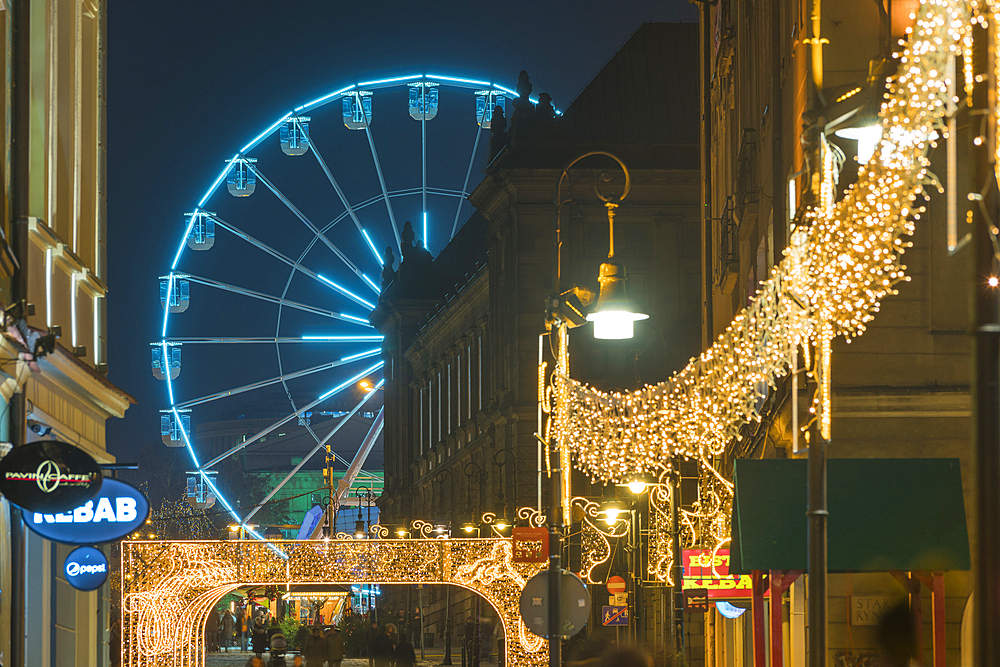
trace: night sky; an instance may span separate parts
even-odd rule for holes
[[[143,1],[110,2],[108,13],[108,59],[109,379],[138,399],[124,420],[108,421],[107,448],[122,461],[135,460],[140,448],[159,442],[158,409],[168,406],[165,385],[151,376],[149,343],[159,339],[162,313],[158,300],[158,276],[167,273],[185,225],[183,213],[191,211],[224,164],[224,159],[294,106],[354,82],[420,72],[488,79],[513,88],[521,68],[529,72],[536,93],[549,92],[557,108],[563,109],[643,21],[697,21],[696,7],[682,0],[475,3],[471,2],[265,2],[254,0]],[[213,294],[211,308],[200,298],[185,315],[186,335],[272,335],[274,314],[261,303]],[[182,375],[188,395],[201,394],[274,375],[249,363],[204,358],[185,347]],[[256,255],[236,246],[216,248],[197,257],[230,281],[270,293],[279,291],[288,274],[257,268]],[[374,175],[354,167],[349,151],[324,153],[353,202],[372,194]],[[419,184],[419,171],[412,171],[413,145],[383,133],[378,150],[389,179],[405,172]],[[312,188],[303,180],[295,201],[326,221],[343,209],[328,186]],[[259,184],[253,199],[294,246],[299,225]],[[271,334],[250,330],[259,306],[261,322],[271,320]],[[462,138],[456,165],[469,162],[468,140]],[[373,128],[387,113],[385,104],[373,111]],[[427,125],[442,134],[448,126],[446,118]],[[469,189],[481,179],[481,164],[476,163]],[[441,137],[439,153],[452,150],[449,137]],[[316,119],[316,141],[327,138]],[[281,170],[277,157],[263,170]],[[304,359],[291,363],[292,369],[308,365]],[[398,211],[399,222],[414,216]],[[220,206],[238,206],[219,199]]]

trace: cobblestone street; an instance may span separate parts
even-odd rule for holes
[[[252,652],[232,651],[207,653],[205,667],[243,667],[253,654]],[[342,663],[341,667],[368,667],[368,660],[364,658],[345,658]],[[416,665],[422,667],[430,667],[441,663],[441,655],[429,655],[426,660],[421,661],[418,654]],[[264,654],[265,664],[269,665],[267,652]],[[292,661],[290,656],[286,661],[286,665],[291,665]],[[461,665],[459,660],[455,665]]]

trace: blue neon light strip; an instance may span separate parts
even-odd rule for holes
[[[197,205],[200,209],[211,196],[222,181],[227,175],[229,171],[236,162],[239,156],[238,154],[233,156],[233,158],[226,163],[226,166],[216,179],[202,198]]]
[[[428,226],[427,224],[428,220],[427,213],[425,210],[423,213],[423,240],[424,248],[428,250]]]
[[[320,274],[316,274],[319,278],[341,292],[351,297],[371,309],[375,309],[375,305],[365,300]]]
[[[403,81],[420,79],[424,78],[424,75],[417,74],[417,75],[398,77],[362,82],[357,84],[358,87],[373,86],[386,83],[390,83]]]
[[[295,111],[296,112],[306,109],[329,99],[335,97],[355,88],[354,84],[351,85],[334,92],[328,94],[296,108]]]
[[[191,216],[191,219],[186,228],[171,267],[172,270],[176,268],[185,245],[190,234],[196,219],[199,215],[197,208]]]
[[[184,438],[185,445],[194,464],[203,479],[210,487],[218,500],[220,500],[229,513],[237,523],[258,540],[265,541],[264,537],[248,526],[245,525],[242,520],[218,489],[209,476],[203,471],[191,444],[189,437],[181,422],[180,416],[176,408],[172,408],[180,430]],[[288,556],[269,543],[270,548],[278,555],[287,561]]]
[[[382,260],[374,243],[368,234],[366,230],[362,228],[362,233],[365,239],[368,243],[375,257],[377,263],[381,265],[382,264]]]
[[[380,362],[372,366],[339,385],[326,393],[320,396],[320,400],[325,399],[337,393],[347,387],[353,384],[372,372],[382,367],[384,363],[380,361]]]
[[[380,292],[381,291],[379,287],[366,275],[362,274],[362,278],[374,289],[378,292]]]
[[[313,335],[300,336],[302,340],[316,340],[329,341],[352,342],[380,342],[384,340],[384,336],[363,336]]]
[[[445,76],[439,75],[429,74],[425,76],[429,79],[434,79],[459,83],[464,83],[473,84],[490,88],[491,84],[490,82],[454,77]]]
[[[345,357],[343,357],[340,361],[344,362],[358,359],[381,353],[381,348],[376,348],[374,349]]]
[[[343,313],[338,313],[341,317],[356,321],[363,324],[370,325],[369,321],[365,319],[347,314]]]
[[[291,116],[290,112],[284,116],[261,133],[240,150],[241,154],[251,149],[257,145],[257,143],[267,137],[283,123],[287,121]]]

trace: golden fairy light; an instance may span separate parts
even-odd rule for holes
[[[544,564],[514,563],[510,539],[428,539],[421,525],[414,525],[412,533],[425,539],[345,539],[318,541],[278,541],[271,543],[250,540],[216,541],[128,541],[122,543],[122,664],[127,667],[195,667],[205,664],[204,626],[213,605],[227,593],[244,586],[289,586],[307,583],[339,584],[370,583],[401,584],[453,584],[476,592],[495,608],[505,630],[506,663],[514,667],[543,667],[548,661],[547,643],[524,627],[518,609],[519,596],[527,580],[543,569]]]
[[[929,168],[928,152],[944,132],[943,122],[948,111],[949,66],[952,58],[963,58],[966,93],[975,84],[971,66],[972,26],[1000,10],[1000,1],[922,0],[899,54],[899,71],[890,79],[880,115],[882,132],[873,157],[860,167],[857,181],[835,202],[835,159],[829,144],[824,143],[819,206],[807,211],[791,235],[791,243],[749,306],[739,313],[715,343],[667,381],[632,392],[602,392],[571,379],[565,359],[559,358],[546,401],[551,397],[550,434],[573,455],[576,465],[594,479],[622,482],[637,474],[666,470],[678,456],[698,461],[710,496],[698,510],[698,522],[692,516],[680,519],[708,531],[697,536],[703,547],[718,549],[727,538],[731,491],[711,463],[739,433],[743,425],[760,420],[760,395],[789,372],[793,357],[801,349],[808,367],[810,356],[818,363],[813,375],[820,383],[815,408],[822,437],[831,436],[830,352],[832,339],[841,335],[848,341],[864,333],[886,296],[895,294],[898,283],[908,280],[901,258],[924,208],[916,201],[930,184],[941,189]],[[663,580],[668,576],[672,554],[654,529],[656,560],[650,563],[651,574]],[[651,503],[668,500],[660,492],[651,495]],[[663,522],[664,512],[654,510],[654,519]],[[1000,126],[1000,108],[993,119]]]

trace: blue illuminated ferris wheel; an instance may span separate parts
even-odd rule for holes
[[[186,448],[193,466],[188,482],[188,498],[202,508],[217,500],[242,526],[256,510],[234,508],[212,475],[216,466],[237,452],[247,452],[293,426],[307,434],[289,478],[324,447],[353,415],[382,403],[371,400],[382,384],[381,337],[367,320],[378,299],[382,266],[386,256],[401,257],[402,234],[406,221],[432,255],[444,247],[470,212],[467,199],[489,154],[489,131],[495,110],[509,109],[515,91],[485,80],[422,74],[355,83],[297,106],[230,155],[204,195],[184,218],[183,234],[159,285],[163,315],[161,339],[152,344],[152,374],[165,384],[168,407],[161,411],[161,436],[166,446]],[[254,415],[260,427],[241,441],[223,449],[207,447],[196,436],[192,426],[240,411]],[[382,413],[381,408],[357,444],[360,455],[337,455],[344,465],[360,466],[381,433]]]

